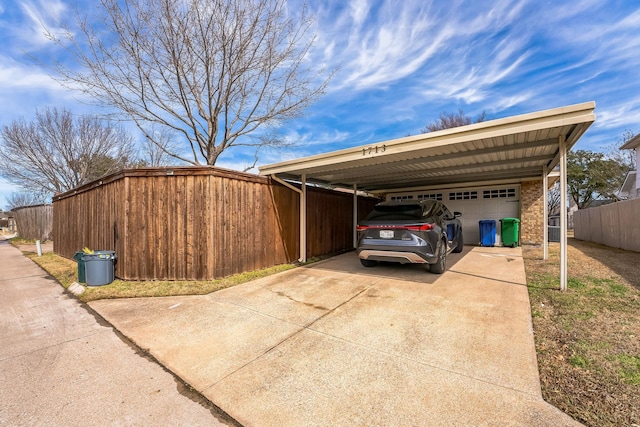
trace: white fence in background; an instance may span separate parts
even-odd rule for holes
[[[613,247],[640,252],[640,199],[634,199],[577,211],[574,214],[574,238],[581,240],[590,241]]]

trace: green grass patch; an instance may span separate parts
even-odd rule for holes
[[[574,366],[579,368],[583,368],[583,369],[588,367],[589,363],[586,357],[582,355],[574,355],[569,358],[569,363]]]
[[[568,277],[567,280],[567,287],[570,289],[576,289],[576,290],[580,289],[584,289],[587,285],[584,281],[579,278],[575,277]]]
[[[202,295],[281,272],[297,267],[293,264],[284,264],[263,269],[239,274],[220,279],[205,281],[128,281],[116,279],[109,285],[86,288],[85,292],[78,297],[82,301],[87,302],[101,299],[172,296],[185,295]],[[67,288],[77,279],[77,266],[76,262],[50,252],[46,253],[41,257],[31,252],[24,252],[24,254],[35,262]]]
[[[32,239],[26,239],[18,236],[10,239],[9,242],[15,246],[22,245],[34,245],[36,244],[36,240]]]
[[[610,283],[609,285],[609,289],[611,294],[616,295],[622,297],[626,296],[628,291],[628,287],[622,284],[616,283]]]
[[[640,356],[636,355],[628,355],[624,354],[622,355],[618,355],[616,359],[620,366],[618,370],[618,373],[620,377],[625,383],[633,385],[640,385]]]

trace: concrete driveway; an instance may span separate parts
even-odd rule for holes
[[[369,269],[361,267],[354,252],[204,296],[109,300],[92,302],[91,306],[108,321],[240,423],[247,426],[498,425],[580,425],[541,399],[523,260],[520,249],[467,247],[463,253],[450,255],[448,271],[442,275],[427,274],[419,265],[382,265]]]

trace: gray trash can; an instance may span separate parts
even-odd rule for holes
[[[116,253],[113,251],[96,251],[92,254],[85,254],[81,257],[85,267],[85,272],[86,284],[89,286],[100,286],[110,284],[114,279],[114,266],[116,259]]]

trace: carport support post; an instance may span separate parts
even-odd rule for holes
[[[546,164],[543,167],[543,259],[546,260],[548,259],[548,197],[548,168]]]
[[[353,248],[356,248],[357,244],[357,233],[358,211],[358,201],[357,188],[357,184],[353,184],[353,194],[354,192],[353,199]]]
[[[564,135],[559,136],[559,156],[560,178],[560,291],[566,291],[567,287],[567,181],[566,162],[567,158],[566,149],[566,143]]]
[[[306,177],[306,174],[302,174],[301,177],[300,210],[300,256],[299,261],[303,263],[307,261],[307,200]]]

